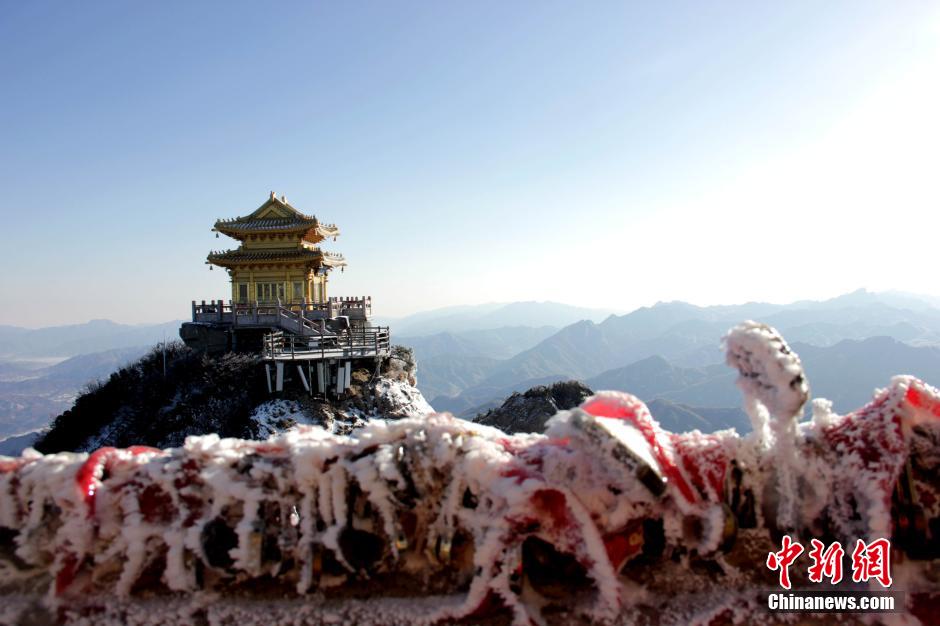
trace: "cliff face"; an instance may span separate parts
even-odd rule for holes
[[[187,436],[216,433],[223,437],[262,439],[298,424],[320,425],[336,433],[347,433],[370,417],[390,418],[415,417],[431,413],[432,409],[414,386],[417,366],[410,350],[396,347],[378,372],[362,369],[353,371],[351,387],[342,399],[314,399],[300,389],[287,390],[274,399],[268,392],[260,359],[256,355],[231,353],[215,356],[199,354],[177,343],[167,347],[165,369],[163,352],[156,349],[138,361],[116,372],[104,383],[92,386],[76,400],[73,408],[56,418],[50,430],[34,447],[41,452],[90,451],[103,446],[127,447],[133,445],[146,445],[161,448],[181,446]]]

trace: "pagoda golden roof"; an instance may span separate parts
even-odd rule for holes
[[[241,241],[250,235],[290,234],[290,233],[301,234],[303,239],[315,243],[330,237],[337,237],[340,233],[337,225],[320,222],[316,217],[302,213],[288,203],[285,197],[278,198],[272,191],[269,199],[249,215],[225,220],[217,220],[213,229]]]
[[[207,262],[227,268],[238,266],[280,264],[301,264],[315,266],[338,267],[347,265],[343,255],[323,251],[317,248],[298,248],[294,249],[251,250],[240,249],[221,251],[211,251],[207,258]]]

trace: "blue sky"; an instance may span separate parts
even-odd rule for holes
[[[331,281],[332,295],[372,294],[381,313],[392,316],[440,306],[496,301],[549,300],[622,309],[678,298],[702,304],[826,297],[862,286],[936,293],[940,111],[940,9],[935,2],[846,2],[687,3],[565,2],[370,3],[10,2],[0,5],[0,212],[3,216],[0,324],[39,326],[105,317],[125,322],[154,322],[187,316],[190,300],[228,296],[226,275],[203,265],[207,250],[235,244],[209,232],[214,219],[245,214],[261,204],[271,189],[344,231],[332,249],[345,253],[350,267]]]

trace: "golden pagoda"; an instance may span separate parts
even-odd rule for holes
[[[340,230],[333,224],[321,223],[316,217],[302,213],[289,204],[286,198],[271,192],[270,198],[249,215],[215,222],[213,230],[241,242],[237,249],[210,252],[206,262],[226,269],[231,279],[231,300],[192,301],[192,320],[181,324],[179,335],[190,349],[208,353],[236,351],[261,353],[269,391],[280,393],[296,368],[296,378],[310,394],[344,393],[350,387],[353,365],[378,368],[391,349],[389,328],[370,324],[372,302],[370,296],[350,297],[327,296],[328,271],[347,265],[342,255],[321,250],[319,244],[329,237],[337,238]]]
[[[237,304],[264,303],[298,304],[303,303],[324,303],[328,301],[327,290],[328,273],[331,269],[347,265],[343,256],[321,250],[319,244],[330,236],[335,240],[340,233],[336,225],[322,223],[316,217],[302,213],[288,203],[284,196],[279,197],[272,191],[267,201],[248,216],[216,221],[213,231],[224,234],[240,242],[238,249],[210,252],[206,262],[225,268],[231,277],[232,301]]]

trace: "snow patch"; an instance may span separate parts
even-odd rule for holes
[[[298,401],[278,399],[265,402],[256,407],[249,418],[253,423],[257,433],[255,438],[263,440],[301,424],[310,425],[314,423],[305,412]]]
[[[376,380],[373,384],[373,390],[376,400],[378,414],[384,417],[395,418],[418,417],[433,414],[434,410],[418,389],[405,380],[400,380],[383,377]]]

